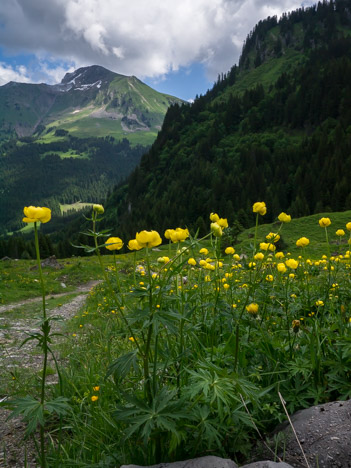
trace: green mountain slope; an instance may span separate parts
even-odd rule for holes
[[[99,66],[91,66],[68,73],[59,85],[9,83],[0,87],[0,232],[17,231],[21,226],[21,216],[23,205],[45,205],[50,207],[55,215],[61,215],[60,204],[71,204],[75,207],[80,206],[77,202],[95,202],[103,200],[116,184],[127,177],[154,140],[161,126],[168,107],[172,104],[183,102],[178,99],[155,91],[136,78],[119,75]]]
[[[177,98],[159,93],[143,83],[134,76],[130,77],[117,74],[98,66],[92,66],[79,69],[72,73],[66,74],[61,83],[57,85],[10,83],[0,87],[0,137],[4,138],[15,135],[19,137],[30,136],[39,137],[40,142],[54,141],[57,137],[56,130],[66,130],[71,136],[84,137],[92,135],[99,136],[112,136],[119,139],[125,137],[134,143],[151,144],[154,140],[161,126],[168,106],[176,102],[182,102]]]
[[[192,106],[176,105],[171,107],[166,115],[163,128],[148,154],[144,155],[138,168],[132,173],[127,182],[113,193],[108,204],[108,212],[113,214],[105,222],[111,226],[118,219],[117,231],[126,236],[133,236],[136,230],[153,228],[161,230],[179,225],[195,228],[207,225],[209,212],[215,211],[244,226],[249,226],[254,219],[247,215],[256,200],[265,200],[268,206],[266,221],[271,222],[280,211],[289,211],[295,217],[331,210],[336,211],[348,209],[351,203],[351,182],[348,174],[351,167],[351,20],[349,1],[338,0],[329,3],[325,2],[307,9],[301,9],[284,16],[278,21],[276,17],[260,22],[249,35],[244,46],[239,66],[234,66],[227,75],[220,77],[211,91],[197,99]]]

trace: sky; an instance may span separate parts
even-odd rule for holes
[[[197,95],[203,94],[212,87],[219,74],[227,72],[239,59],[244,40],[259,20],[304,6],[309,7],[313,2],[308,0],[87,0],[0,0],[0,86],[10,81],[54,84],[60,82],[65,74],[83,66],[100,65],[122,75],[134,75],[156,90],[191,101]]]

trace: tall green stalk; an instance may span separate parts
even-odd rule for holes
[[[45,388],[47,367],[48,353],[48,340],[50,328],[49,323],[47,319],[45,297],[45,287],[41,264],[38,235],[37,222],[34,222],[35,241],[35,245],[36,255],[41,286],[42,298],[43,322],[41,328],[42,328],[43,336],[42,346],[44,357],[41,382],[40,405],[44,408],[45,397],[45,393],[46,387]],[[45,443],[45,427],[44,423],[40,425],[40,454],[41,464],[42,468],[46,468],[47,464],[46,462]]]

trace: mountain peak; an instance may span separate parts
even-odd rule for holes
[[[90,85],[94,84],[98,82],[109,82],[119,75],[101,66],[95,65],[91,65],[93,66],[83,67],[78,69],[70,73],[66,73],[64,77],[61,82],[61,84],[70,84],[74,86],[83,86]]]

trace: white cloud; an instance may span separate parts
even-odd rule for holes
[[[299,0],[176,0],[74,0],[0,0],[0,45],[9,53],[31,52],[42,57],[54,57],[72,64],[76,67],[94,64],[99,64],[120,73],[142,77],[159,77],[171,71],[187,66],[193,62],[202,62],[206,67],[209,77],[213,80],[219,73],[228,71],[232,65],[238,61],[244,39],[258,21],[268,16],[279,15],[285,11],[297,8],[302,4]],[[49,70],[51,78],[56,74]]]
[[[22,82],[29,82],[31,81],[28,75],[28,72],[25,66],[21,65],[16,67],[12,67],[4,63],[0,62],[0,85],[3,85],[11,81]]]

